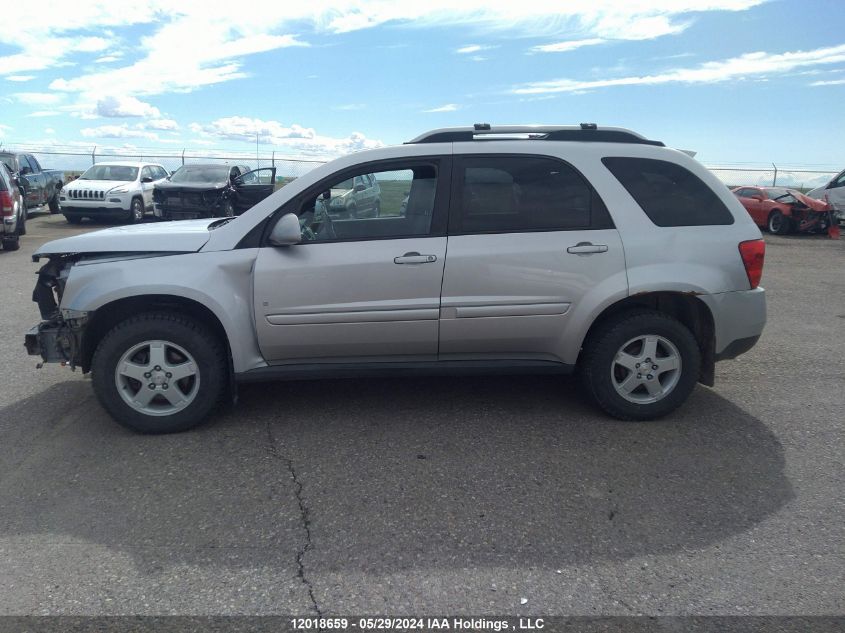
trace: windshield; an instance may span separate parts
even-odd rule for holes
[[[171,182],[218,182],[228,180],[229,167],[225,165],[221,166],[193,165],[181,166],[171,177]]]
[[[102,164],[98,164],[92,166],[81,175],[79,179],[84,180],[119,181],[132,181],[136,180],[138,172],[138,168],[129,166]]]
[[[785,188],[767,188],[766,192],[770,199],[782,202],[786,202],[795,201],[795,200],[790,191]]]

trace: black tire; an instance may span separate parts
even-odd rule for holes
[[[134,224],[142,222],[144,218],[144,206],[142,198],[138,197],[134,197],[131,202],[128,219],[128,224]]]
[[[786,216],[779,210],[775,209],[769,215],[767,223],[767,227],[770,233],[780,235],[784,235],[791,232],[791,219]]]
[[[17,230],[19,236],[26,235],[27,230],[26,227],[26,222],[28,218],[27,210],[24,202],[22,206],[20,213]]]
[[[580,373],[586,391],[600,408],[617,419],[629,421],[641,421],[657,419],[673,411],[687,399],[698,380],[701,364],[701,354],[696,340],[690,331],[676,319],[657,311],[638,311],[623,313],[601,324],[585,343],[580,362]],[[618,393],[614,385],[612,375],[616,356],[626,342],[643,335],[655,335],[666,339],[675,346],[680,355],[681,365],[675,387],[659,400],[648,404],[630,402]]]
[[[71,224],[80,224],[82,219],[82,216],[65,214],[66,221]]]
[[[134,431],[149,434],[159,434],[185,431],[202,423],[217,406],[227,388],[227,365],[224,345],[216,336],[200,323],[186,316],[171,312],[152,312],[138,315],[121,322],[105,335],[98,345],[92,361],[92,379],[94,390],[100,403],[118,423]],[[199,377],[199,386],[193,401],[184,408],[170,415],[155,416],[145,414],[130,407],[118,391],[115,376],[118,363],[123,355],[134,346],[147,340],[164,340],[180,346],[193,356]]]
[[[19,250],[20,246],[19,239],[17,235],[13,236],[15,237],[5,238],[2,241],[2,246],[3,250],[10,251],[15,251]]]
[[[234,217],[234,208],[231,200],[226,200],[221,208],[220,215],[216,217]],[[212,217],[215,217],[213,214]]]
[[[58,192],[56,192],[48,202],[48,206],[51,214],[59,214],[60,208],[58,198]]]

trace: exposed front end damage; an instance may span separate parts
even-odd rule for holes
[[[787,195],[774,199],[778,202],[787,205],[789,209],[787,215],[791,217],[795,231],[803,233],[827,233],[833,238],[839,238],[838,224],[835,219],[832,207],[824,201],[811,198],[795,190],[789,189]]]
[[[38,305],[42,321],[27,332],[24,343],[28,354],[41,356],[43,361],[68,365],[73,368],[80,364],[80,352],[82,348],[82,334],[88,319],[88,314],[66,310],[62,311],[59,307],[70,270],[76,261],[78,256],[64,255],[51,255],[45,265],[41,267],[32,298]]]

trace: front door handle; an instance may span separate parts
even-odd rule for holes
[[[436,255],[422,255],[418,252],[409,252],[401,256],[394,258],[394,264],[420,264],[436,262],[437,258]]]
[[[593,244],[590,242],[580,242],[577,244],[567,248],[567,252],[571,254],[585,255],[590,254],[607,252],[608,248],[607,245]]]

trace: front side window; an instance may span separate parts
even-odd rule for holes
[[[432,229],[437,183],[437,168],[435,164],[419,164],[400,169],[381,171],[369,177],[365,174],[351,174],[321,189],[319,194],[307,198],[297,214],[300,218],[304,241],[356,240],[405,237],[428,235]]]
[[[141,177],[142,179],[147,178],[152,178],[152,175],[150,167],[146,166],[142,168],[141,173]]]
[[[663,227],[714,225],[726,225],[734,223],[733,216],[713,190],[689,170],[675,163],[656,159],[625,157],[604,157],[602,162],[622,185],[655,225]]]
[[[845,170],[832,182],[831,188],[836,188],[845,186]]]
[[[583,177],[572,167],[558,160],[544,157],[522,156],[480,157],[463,157],[461,162],[459,206],[457,232],[469,233],[568,230],[588,228],[592,225],[594,205],[601,205],[601,201]]]

